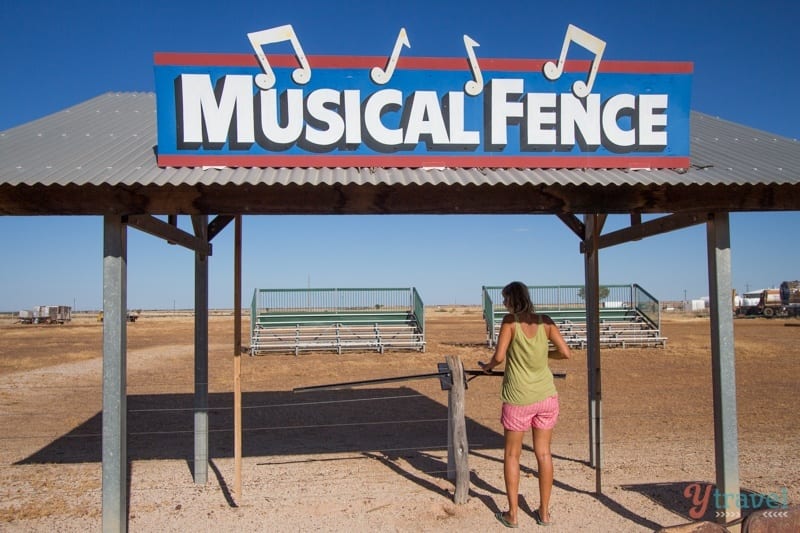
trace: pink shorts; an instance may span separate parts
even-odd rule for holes
[[[504,429],[511,431],[526,431],[532,428],[537,429],[552,429],[555,427],[559,413],[558,395],[554,395],[539,402],[522,406],[503,403],[502,408],[501,423]]]

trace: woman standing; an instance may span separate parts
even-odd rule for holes
[[[532,430],[534,452],[538,467],[540,502],[538,509],[533,514],[537,524],[545,526],[552,523],[549,506],[553,482],[553,465],[550,449],[552,434],[559,412],[558,396],[548,362],[549,342],[555,347],[556,353],[549,357],[568,360],[572,353],[551,317],[535,313],[527,286],[520,282],[512,282],[502,289],[503,302],[509,313],[503,318],[494,355],[488,363],[478,362],[484,372],[489,373],[497,366],[506,361],[501,396],[503,402],[501,420],[505,432],[504,475],[509,507],[508,512],[496,512],[496,518],[507,527],[518,528],[518,495],[520,472],[520,459],[524,435],[528,428]]]

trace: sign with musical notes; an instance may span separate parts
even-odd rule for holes
[[[464,34],[464,57],[451,58],[411,57],[411,42],[405,28],[399,29],[388,57],[307,56],[292,25],[285,25],[246,34],[253,52],[246,54],[203,54],[157,53],[155,57],[158,133],[158,166],[297,167],[452,167],[525,168],[688,168],[691,62],[635,62],[606,60],[604,40],[569,24],[557,59],[492,59],[478,57],[479,42]],[[270,55],[268,47],[277,43],[290,43],[294,55]],[[569,59],[571,47],[581,47],[591,60]]]

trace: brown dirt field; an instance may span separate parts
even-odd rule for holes
[[[477,307],[428,309],[426,352],[328,353],[242,357],[244,447],[242,495],[231,494],[234,481],[232,415],[232,315],[213,315],[210,320],[210,467],[208,484],[196,485],[192,478],[193,318],[145,314],[128,328],[128,384],[129,530],[134,531],[478,531],[501,529],[492,514],[506,507],[502,470],[502,430],[499,424],[499,378],[482,376],[469,381],[466,399],[471,478],[469,501],[463,505],[452,504],[453,485],[446,477],[447,396],[436,380],[418,380],[345,390],[292,394],[293,387],[434,372],[447,355],[460,356],[468,370],[489,357],[482,318]],[[667,317],[662,328],[669,340],[665,349],[602,349],[604,444],[601,496],[595,493],[595,470],[588,465],[586,351],[575,351],[571,361],[552,361],[552,369],[567,371],[567,379],[557,381],[562,409],[553,444],[556,480],[553,497],[554,531],[646,531],[689,522],[692,502],[682,494],[691,483],[712,484],[715,479],[709,319]],[[92,317],[80,317],[63,326],[23,325],[0,321],[0,531],[75,531],[101,528],[101,471],[102,325]],[[736,371],[739,427],[740,481],[743,493],[784,494],[796,505],[800,488],[800,423],[796,414],[797,383],[800,379],[800,329],[798,320],[735,320]],[[528,511],[539,505],[534,456],[528,449],[523,458],[522,527],[536,527]],[[713,519],[713,503],[705,517]]]

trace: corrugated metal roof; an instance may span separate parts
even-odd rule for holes
[[[107,93],[65,110],[0,133],[0,185],[206,185],[289,184],[398,185],[419,184],[442,185],[642,185],[757,185],[800,184],[800,142],[767,133],[697,112],[691,112],[691,168],[687,171],[662,170],[578,169],[520,169],[304,168],[158,168],[155,153],[157,144],[155,98],[154,93]]]

